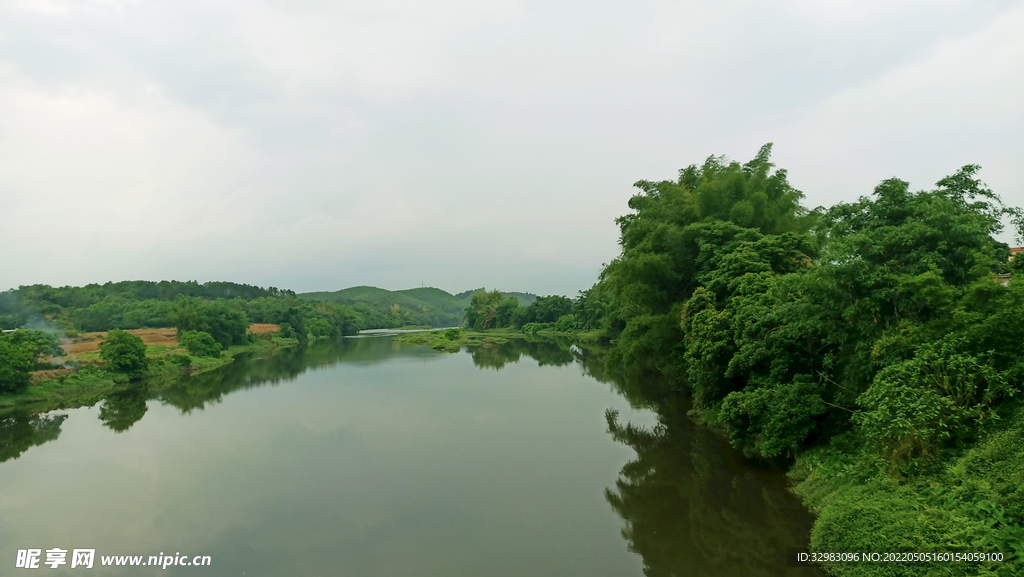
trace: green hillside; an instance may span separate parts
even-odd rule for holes
[[[380,312],[374,313],[360,309],[364,316],[392,315],[396,326],[426,324],[433,326],[458,326],[462,324],[465,311],[475,293],[483,289],[476,289],[453,295],[443,290],[432,287],[422,287],[395,291],[369,286],[358,286],[335,291],[322,291],[297,294],[298,298],[308,301],[321,301],[352,304],[358,308],[369,305]],[[528,306],[537,300],[537,295],[531,293],[505,292],[505,296],[517,298],[520,306]],[[378,324],[386,321],[378,319],[374,322]]]
[[[324,291],[299,294],[299,298],[310,301],[324,301],[355,304],[364,303],[383,311],[385,315],[390,314],[395,315],[399,326],[404,325],[457,326],[462,324],[465,307],[469,304],[440,289],[427,287],[395,291],[367,286],[359,286],[335,291]],[[393,309],[396,304],[398,309]],[[364,316],[369,313],[363,312]]]
[[[393,291],[394,294],[402,294],[416,299],[436,308],[447,312],[464,311],[468,304],[468,300],[463,300],[440,289],[432,287],[424,287],[397,291]]]
[[[302,293],[297,295],[300,299],[315,301],[332,301],[365,302],[382,307],[388,307],[395,304],[405,307],[416,307],[431,306],[428,302],[399,291],[394,291],[368,286],[357,286],[331,292],[324,291],[318,292]]]
[[[427,306],[445,312],[462,312],[468,306],[473,295],[479,291],[487,291],[483,287],[453,295],[441,289],[430,287],[414,288],[394,291],[370,286],[358,286],[335,291],[324,291],[301,293],[296,296],[302,299],[312,301],[332,301],[365,302],[383,307],[388,307],[395,304],[405,307],[418,307]],[[537,299],[537,295],[532,293],[502,291],[505,296],[517,298],[521,306],[529,306]]]

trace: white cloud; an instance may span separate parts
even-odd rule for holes
[[[7,269],[34,268],[46,278],[59,278],[57,271],[74,271],[77,278],[94,266],[108,275],[127,262],[174,252],[191,239],[227,236],[239,227],[247,206],[240,202],[250,171],[244,140],[207,123],[201,116],[164,98],[154,86],[128,97],[104,92],[85,86],[43,87],[9,72],[0,76],[0,153],[0,185],[3,189],[0,240]]]
[[[1024,171],[1014,159],[1024,155],[1024,115],[1019,96],[1024,93],[1024,39],[1018,32],[1024,28],[1024,7],[1003,15],[969,37],[943,42],[922,60],[901,67],[848,90],[831,95],[789,126],[773,125],[765,131],[782,135],[780,151],[794,176],[818,203],[831,203],[869,193],[877,182],[894,175],[909,181],[915,189],[929,188],[937,180],[969,162],[983,165],[982,178],[1010,204],[1024,205]]]
[[[0,9],[0,242],[5,246],[0,288],[34,281],[59,284],[131,278],[200,278],[323,289],[366,283],[399,288],[426,280],[453,290],[486,285],[568,294],[589,285],[617,250],[614,218],[625,212],[633,181],[673,177],[678,168],[718,153],[746,160],[765,142],[776,141],[775,157],[815,204],[853,198],[894,173],[922,188],[968,161],[984,165],[983,177],[1004,196],[1024,188],[1021,170],[1021,40],[1024,5],[1018,0],[909,2],[792,0],[773,4],[729,1],[618,3],[447,0],[331,1],[240,0],[120,1],[25,0]],[[45,231],[34,243],[22,238]]]

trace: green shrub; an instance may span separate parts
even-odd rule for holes
[[[530,322],[523,325],[522,330],[524,333],[533,334],[539,331],[549,329],[555,325],[552,323],[548,323]]]
[[[181,366],[182,368],[190,366],[192,364],[192,360],[190,356],[182,354],[174,354],[167,357],[168,361],[174,364]]]
[[[563,315],[559,317],[555,325],[556,331],[561,332],[570,332],[575,328],[576,322],[575,316],[571,314]]]
[[[219,356],[222,350],[222,345],[218,342],[208,333],[200,331],[188,331],[181,336],[180,345],[186,347],[193,356],[205,356],[214,357]]]
[[[144,375],[148,368],[149,360],[146,356],[146,348],[141,338],[121,330],[116,329],[109,332],[105,339],[100,345],[100,358],[105,361],[105,369],[126,375],[131,381]]]

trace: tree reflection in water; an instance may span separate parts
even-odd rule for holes
[[[536,360],[540,366],[563,366],[573,363],[576,359],[572,343],[565,339],[546,339],[534,337],[523,339],[517,338],[501,344],[466,347],[472,357],[474,365],[480,368],[491,368],[499,370],[510,364],[516,363],[525,356]]]
[[[109,428],[118,433],[126,431],[144,416],[147,411],[147,402],[150,397],[148,389],[143,384],[135,384],[129,388],[112,393],[105,398],[99,412],[99,419]]]
[[[33,415],[27,412],[13,412],[0,416],[0,462],[18,458],[23,453],[32,447],[54,440],[60,435],[62,422],[67,418],[67,414],[43,415]]]
[[[807,545],[811,516],[788,490],[782,473],[752,465],[720,438],[687,418],[687,401],[677,396],[664,396],[664,383],[623,379],[605,363],[606,350],[556,339],[514,339],[497,346],[466,347],[476,367],[500,369],[529,357],[542,366],[563,366],[576,363],[584,374],[609,384],[635,408],[651,409],[658,415],[658,425],[650,429],[620,422],[615,411],[606,413],[608,430],[613,440],[635,450],[636,458],[623,466],[614,488],[606,490],[606,500],[626,524],[622,532],[630,550],[641,557],[647,577],[704,576],[821,575],[815,569],[786,567],[786,549]],[[125,432],[146,414],[147,402],[154,399],[186,413],[219,402],[231,392],[293,380],[302,372],[339,363],[373,364],[386,362],[396,356],[414,356],[428,362],[444,357],[425,347],[397,347],[385,337],[319,341],[260,359],[241,359],[219,370],[204,374],[150,381],[109,394],[100,408],[99,419],[114,432]],[[0,462],[15,458],[32,447],[57,438],[66,415],[37,415],[10,413],[0,418]]]
[[[779,472],[758,468],[743,460],[742,456],[725,441],[690,421],[678,401],[665,400],[660,405],[658,426],[650,428],[620,423],[614,410],[606,413],[609,432],[614,440],[632,448],[638,456],[622,468],[615,489],[606,491],[606,499],[626,523],[623,534],[631,550],[642,557],[647,577],[703,575],[718,576],[821,575],[816,569],[788,567],[786,561],[787,548],[804,547],[808,542],[811,517],[796,497],[786,490],[785,480]]]
[[[638,456],[622,468],[615,488],[606,491],[606,500],[626,524],[622,533],[631,551],[641,556],[647,577],[720,576],[821,576],[813,567],[788,567],[787,549],[807,546],[812,516],[789,490],[783,473],[751,462],[720,437],[686,417],[690,403],[678,393],[668,393],[664,382],[653,379],[628,379],[606,361],[606,349],[562,342],[515,339],[503,344],[469,349],[477,367],[500,369],[527,356],[543,365],[563,366],[575,361],[586,375],[610,384],[635,407],[650,409],[658,415],[658,425],[650,429],[620,422],[615,411],[606,412],[608,431],[615,441],[630,447]]]

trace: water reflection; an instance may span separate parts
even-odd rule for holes
[[[691,576],[729,576],[822,575],[812,567],[791,568],[786,563],[787,549],[807,545],[812,516],[787,488],[787,481],[780,471],[761,468],[747,460],[721,438],[687,418],[688,401],[655,379],[626,378],[605,362],[606,349],[533,339],[513,340],[501,345],[470,348],[476,367],[499,369],[528,356],[542,365],[560,366],[576,362],[585,374],[610,385],[636,408],[646,408],[657,412],[659,425],[644,428],[620,422],[616,411],[607,412],[608,432],[615,441],[633,449],[638,457],[623,466],[614,488],[606,491],[606,500],[625,523],[622,533],[631,551],[641,556],[647,577]]]
[[[150,397],[149,391],[144,384],[135,384],[125,389],[114,392],[105,398],[99,412],[99,419],[109,428],[118,433],[126,431],[146,414],[148,408],[147,403]]]
[[[16,458],[32,447],[57,439],[61,431],[61,425],[67,417],[67,414],[44,415],[32,415],[21,411],[0,416],[0,462]]]
[[[525,339],[513,339],[505,343],[497,345],[486,345],[466,348],[472,356],[474,365],[480,368],[500,370],[508,364],[517,363],[524,356],[536,360],[540,366],[564,366],[572,363],[577,359],[572,343],[566,339],[545,339],[537,337],[532,337]]]
[[[501,370],[529,358],[539,365],[559,367],[575,364],[583,374],[608,384],[634,408],[652,409],[657,415],[657,426],[643,427],[622,421],[614,410],[606,414],[607,432],[615,443],[633,450],[636,458],[623,465],[613,486],[605,489],[605,499],[624,524],[622,532],[629,550],[640,557],[647,577],[695,575],[819,575],[813,569],[785,567],[785,549],[807,545],[811,516],[786,489],[784,477],[777,471],[761,469],[748,462],[725,441],[686,418],[686,400],[662,394],[665,389],[659,382],[624,379],[606,368],[604,349],[578,345],[568,341],[533,338],[465,349],[476,368]],[[291,381],[304,372],[316,371],[342,363],[370,366],[400,358],[426,363],[444,361],[448,356],[423,347],[407,347],[380,337],[317,341],[304,348],[285,349],[264,358],[241,359],[215,372],[151,381],[116,391],[103,400],[98,412],[101,423],[116,433],[128,431],[146,415],[150,401],[188,413],[216,404],[234,392]],[[66,415],[36,415],[11,413],[0,418],[0,462],[19,457],[30,448],[58,438]],[[513,418],[495,409],[496,413],[478,411],[473,418],[486,422]],[[436,388],[422,391],[419,403],[446,402]],[[613,475],[597,482],[593,494],[600,504],[600,487],[610,483],[619,462],[606,470]],[[537,466],[538,451],[529,448],[527,459]],[[419,470],[431,470],[429,463],[418,463]],[[550,462],[542,470],[558,470]],[[588,410],[588,414],[599,416],[600,410]],[[467,484],[465,491],[477,490]]]
[[[426,362],[439,359],[437,354],[424,347],[403,347],[385,338],[375,337],[315,341],[308,346],[282,349],[275,354],[260,358],[242,358],[216,371],[149,384],[154,391],[154,396],[162,402],[173,406],[186,413],[218,403],[227,395],[233,392],[266,385],[275,385],[293,380],[306,371],[329,367],[342,362],[369,365],[385,362],[396,357],[410,357],[421,358]]]
[[[785,490],[785,481],[778,473],[754,468],[723,440],[689,421],[682,410],[665,403],[659,415],[659,424],[651,429],[620,423],[614,411],[607,414],[608,429],[613,438],[635,450],[637,458],[624,466],[614,489],[606,492],[607,501],[626,523],[623,534],[631,550],[643,557],[646,576],[820,575],[811,568],[788,568],[785,561],[786,548],[806,545],[811,517],[795,497]]]

